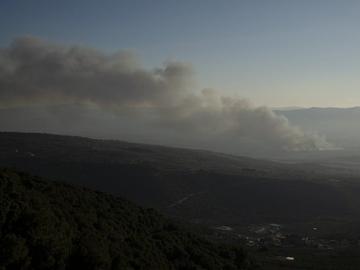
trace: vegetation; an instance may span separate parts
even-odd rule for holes
[[[96,269],[100,270],[133,269],[159,270],[164,269],[228,269],[247,269],[250,265],[242,249],[236,246],[218,245],[198,237],[163,217],[154,210],[140,208],[125,200],[106,194],[55,182],[47,181],[21,173],[10,170],[0,170],[0,270],[51,269]]]
[[[0,162],[1,166],[14,168],[47,178],[118,195],[145,207],[152,207],[166,214],[190,221],[195,220],[207,225],[215,226],[239,224],[270,223],[279,223],[283,224],[312,222],[320,217],[348,218],[352,219],[360,217],[360,187],[357,175],[352,177],[342,170],[315,165],[303,164],[285,164],[196,150],[191,150],[105,140],[97,140],[78,137],[30,133],[14,133],[0,132]]]

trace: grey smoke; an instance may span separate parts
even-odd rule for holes
[[[83,135],[109,136],[113,138],[141,140],[147,142],[178,144],[195,147],[201,146],[218,150],[224,150],[249,146],[291,150],[316,150],[327,149],[333,147],[324,138],[316,134],[306,134],[300,129],[291,125],[285,117],[276,115],[269,108],[252,106],[249,102],[243,99],[223,96],[211,88],[196,92],[193,85],[194,79],[191,65],[178,62],[165,63],[164,67],[151,70],[144,69],[130,52],[118,52],[110,55],[94,49],[77,46],[66,46],[54,44],[32,37],[16,39],[9,47],[0,49],[0,122],[2,129],[25,130],[35,131],[33,127],[46,131],[65,133],[64,129]]]

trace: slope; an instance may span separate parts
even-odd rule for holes
[[[39,178],[8,170],[0,170],[0,270],[25,269],[89,269],[110,270],[121,269],[157,269],[245,269],[247,261],[241,248],[213,244],[200,238],[189,232],[183,230],[160,215],[154,210],[140,208],[127,201],[102,193],[53,182],[45,181]]]

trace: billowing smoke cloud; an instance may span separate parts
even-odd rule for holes
[[[144,69],[130,52],[120,52],[113,54],[107,54],[97,50],[76,46],[61,46],[31,37],[16,39],[9,47],[0,49],[0,106],[2,115],[0,124],[6,127],[16,128],[16,123],[21,123],[20,118],[25,116],[29,118],[29,114],[36,115],[37,120],[43,115],[49,121],[43,121],[44,126],[52,122],[63,123],[64,128],[84,125],[84,119],[79,119],[78,114],[83,115],[86,109],[87,124],[103,132],[104,137],[110,129],[113,138],[117,131],[120,139],[130,139],[130,135],[126,138],[121,137],[125,130],[133,130],[131,134],[141,133],[143,141],[151,141],[150,137],[155,136],[159,137],[158,143],[165,142],[174,144],[180,139],[188,146],[217,146],[217,151],[224,147],[243,146],[247,144],[289,150],[312,150],[325,149],[332,147],[325,139],[315,134],[306,134],[298,128],[291,125],[286,118],[277,115],[265,107],[254,107],[247,100],[231,97],[225,97],[211,89],[205,89],[199,92],[193,90],[193,72],[190,65],[176,62],[169,62],[162,68],[151,70]],[[56,129],[62,129],[60,124]],[[23,111],[22,117],[19,111]]]
[[[183,63],[170,63],[163,69],[147,71],[138,66],[130,53],[120,53],[107,55],[95,50],[82,47],[61,47],[33,38],[22,38],[14,41],[10,48],[0,50],[0,99],[2,105],[28,103],[61,103],[65,102],[92,103],[104,108],[120,109],[125,108],[133,109],[144,106],[156,107],[176,100],[180,94],[185,94],[191,73],[191,69]]]

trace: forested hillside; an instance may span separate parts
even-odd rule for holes
[[[65,270],[76,269],[96,269],[100,270],[133,269],[155,270],[168,269],[248,269],[248,263],[242,249],[238,247],[215,244],[196,236],[163,217],[154,210],[141,208],[127,201],[102,193],[45,180],[9,170],[0,170],[0,270],[53,269]]]
[[[360,189],[356,176],[349,177],[348,173],[338,169],[330,169],[323,166],[303,164],[285,164],[204,151],[104,140],[97,140],[79,137],[29,133],[0,133],[0,166],[13,168],[46,178],[111,193],[134,202],[145,207],[153,207],[169,215],[214,226],[239,224],[308,222],[323,216],[343,217],[348,216],[358,216],[358,208]]]

